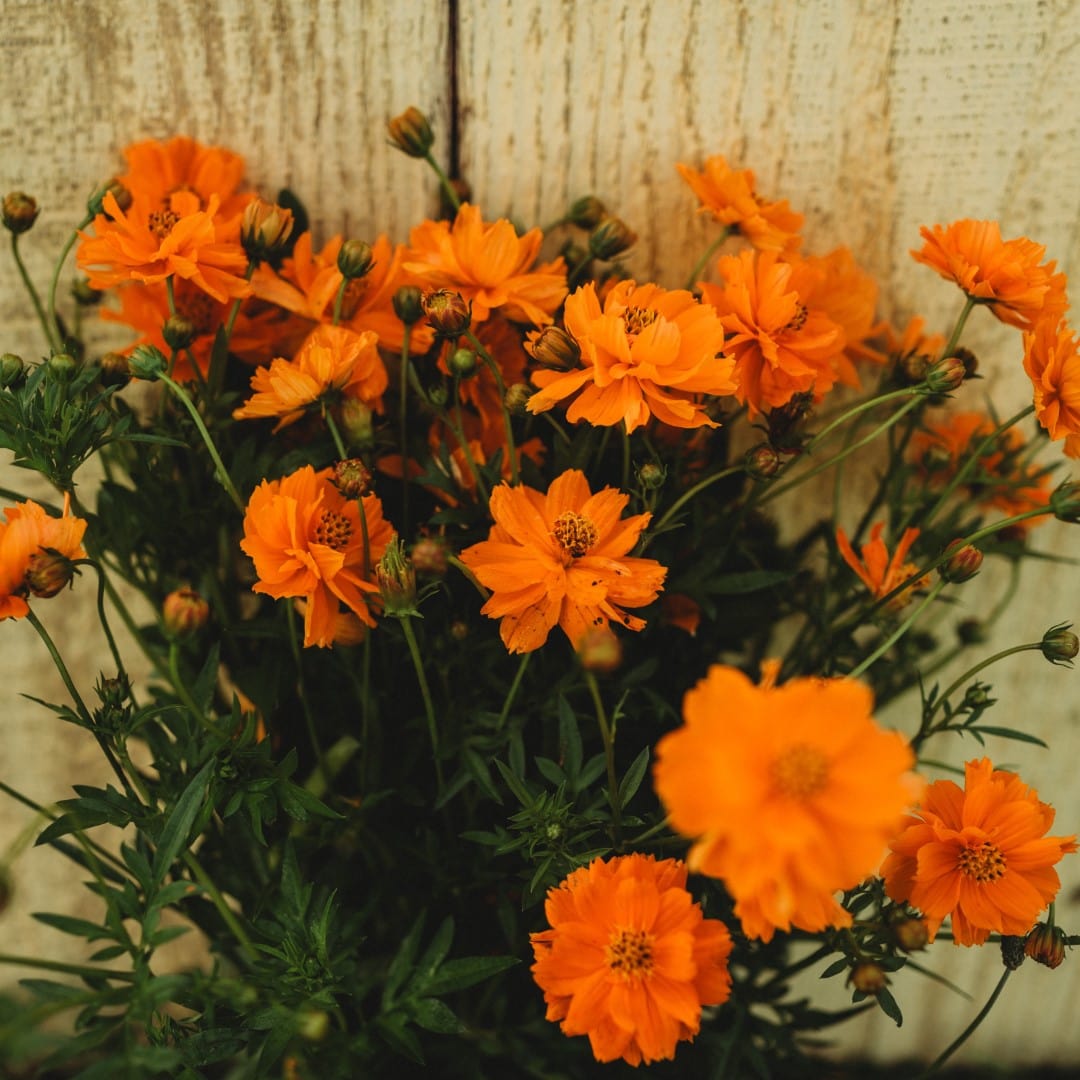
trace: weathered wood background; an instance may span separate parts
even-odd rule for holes
[[[0,190],[28,190],[44,208],[24,247],[33,276],[42,283],[94,184],[118,168],[120,147],[136,139],[186,133],[245,154],[251,180],[269,193],[289,185],[308,203],[317,231],[405,238],[411,224],[434,209],[434,187],[422,168],[387,146],[382,125],[410,103],[425,109],[438,129],[438,154],[459,166],[489,218],[503,213],[529,223],[551,221],[577,195],[593,191],[619,210],[641,235],[632,264],[639,276],[680,284],[712,233],[673,168],[717,152],[756,170],[761,192],[786,197],[807,216],[808,249],[822,251],[844,242],[882,283],[881,313],[900,321],[920,311],[941,329],[957,308],[957,294],[907,257],[922,224],[968,217],[1000,219],[1005,234],[1037,238],[1066,271],[1080,271],[1080,5],[1070,0],[618,0],[395,0],[1,0],[0,16]],[[91,741],[18,695],[21,690],[59,701],[64,693],[29,625],[0,626],[5,664],[0,699],[1,777],[43,803],[67,795],[71,784],[97,773],[97,752]],[[1080,830],[1080,787],[1076,781],[1080,679],[1026,654],[993,670],[1000,723],[1015,715],[1054,745],[1054,753],[994,747],[1059,807],[1059,832]],[[961,1061],[1080,1062],[1080,1027],[1074,1021],[1080,966],[1074,957],[1055,973],[1028,963]],[[940,1051],[978,1007],[909,972],[893,986],[907,1017],[899,1034],[880,1014],[849,1025],[844,1051],[884,1058]],[[30,911],[86,908],[87,897],[69,867],[32,848],[13,861],[14,901],[0,918],[5,940],[21,951],[60,955],[68,941],[29,920]],[[1080,568],[1046,563],[1030,567],[1015,609],[994,644],[1034,640],[1053,622],[1080,618]],[[972,406],[988,392],[1006,414],[1030,399],[1016,337],[979,312],[969,336],[987,379],[965,391]],[[86,586],[44,612],[84,686],[92,683],[102,651]],[[0,348],[36,358],[41,346],[9,258],[0,258]],[[983,998],[998,975],[997,950],[956,950],[943,942],[925,961]],[[0,853],[33,823],[23,808],[6,802],[0,815]],[[1063,554],[1076,550],[1075,532],[1054,523],[1040,531],[1040,547]],[[988,569],[961,598],[988,597],[1002,586]],[[0,484],[32,494],[26,474],[5,467]],[[1080,906],[1066,899],[1058,921],[1080,931]],[[1077,894],[1080,869],[1066,863],[1064,896]],[[847,1001],[838,979],[826,987],[830,1003]],[[0,986],[19,974],[5,967]]]

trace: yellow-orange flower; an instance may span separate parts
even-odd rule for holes
[[[379,593],[370,573],[394,534],[384,517],[380,500],[372,494],[362,498],[367,534],[367,566],[359,503],[342,495],[330,481],[331,470],[316,471],[309,465],[279,480],[263,481],[252,494],[245,513],[242,550],[253,559],[258,580],[252,590],[277,598],[301,598],[307,602],[304,612],[305,646],[330,646],[342,629],[338,618],[343,606],[368,626],[376,625],[368,601]]]
[[[756,686],[737,669],[716,665],[684,698],[685,726],[663,737],[656,746],[655,786],[676,831],[695,840],[687,857],[690,870],[721,878],[736,902],[735,911],[747,935],[769,941],[777,929],[819,931],[826,927],[850,925],[851,915],[837,902],[834,893],[856,886],[876,870],[887,842],[919,789],[910,773],[915,756],[900,734],[881,730],[872,718],[872,694],[862,683],[844,679],[797,678],[779,686]]]
[[[881,599],[919,570],[915,564],[904,561],[919,534],[919,529],[910,527],[905,530],[898,543],[891,558],[882,536],[885,523],[879,522],[872,526],[869,541],[861,547],[861,560],[856,554],[843,528],[836,528],[836,542],[843,558],[875,598]],[[924,586],[927,578],[923,577],[900,592],[887,605],[889,610],[897,611],[908,603],[914,590]]]
[[[533,268],[543,239],[543,232],[537,227],[518,237],[512,224],[503,218],[493,223],[484,223],[478,208],[466,203],[461,206],[453,225],[443,221],[425,221],[412,230],[404,267],[426,290],[445,289],[460,293],[471,307],[473,323],[483,322],[495,308],[512,320],[537,325],[547,325],[567,292],[565,265],[561,257]]]
[[[724,354],[724,326],[714,310],[684,290],[668,291],[654,284],[637,285],[633,280],[622,280],[608,290],[601,306],[592,282],[581,287],[567,299],[564,318],[566,331],[575,339],[581,351],[581,367],[565,372],[540,368],[532,379],[541,389],[528,400],[527,408],[534,413],[544,412],[558,402],[574,396],[566,415],[571,422],[583,420],[600,427],[624,423],[629,433],[654,416],[663,423],[682,428],[716,426],[694,394],[729,395],[735,392],[732,360]]]
[[[28,577],[37,559],[48,551],[57,553],[61,558],[71,560],[86,557],[81,544],[87,522],[68,513],[68,498],[65,498],[65,509],[62,517],[52,517],[38,504],[29,500],[4,510],[5,521],[0,522],[0,620],[23,617],[30,611],[26,598],[31,589]]]
[[[677,860],[634,854],[595,861],[575,871],[548,893],[544,911],[551,928],[531,935],[535,961],[531,969],[547,1005],[546,1019],[559,1022],[566,1036],[587,1035],[595,1058],[602,1063],[622,1059],[632,1065],[673,1058],[678,1041],[692,1040],[699,1030],[702,1006],[722,1004],[730,994],[728,959],[732,946],[730,934],[721,920],[706,919],[686,888],[687,868]]]
[[[983,944],[992,932],[1008,935],[1026,935],[1061,886],[1054,866],[1064,854],[1077,851],[1076,836],[1046,836],[1054,820],[1054,811],[1011,771],[995,770],[988,758],[966,762],[964,789],[949,779],[930,783],[915,816],[905,817],[903,830],[889,843],[892,851],[880,869],[890,898],[916,906],[925,916],[932,940],[945,918],[951,916],[954,943],[965,945]]]
[[[722,256],[718,263],[724,285],[702,284],[703,300],[713,306],[728,335],[724,349],[735,359],[736,397],[749,406],[751,415],[787,404],[795,394],[812,391],[818,401],[838,379],[834,364],[844,348],[844,330],[823,311],[809,307],[804,298],[812,288],[813,271],[805,265],[780,262],[775,252],[758,253],[749,249],[736,256]]]
[[[988,307],[999,320],[1028,331],[1042,318],[1062,315],[1067,307],[1064,273],[1055,273],[1056,262],[1043,262],[1046,248],[1025,237],[1002,241],[998,222],[962,219],[948,225],[923,226],[919,231],[924,241],[923,248],[910,252],[915,260],[931,267],[941,276],[956,283],[970,298]]]
[[[753,170],[733,170],[722,155],[708,157],[700,174],[682,163],[675,166],[702,203],[701,210],[711,212],[715,218],[745,238],[757,249],[794,254],[801,245],[800,231],[803,225],[803,216],[790,208],[787,200],[765,201],[756,194]]]
[[[620,519],[630,497],[610,487],[591,495],[586,477],[578,470],[568,470],[554,480],[546,494],[525,486],[499,485],[491,495],[490,511],[495,522],[487,539],[463,550],[460,558],[491,593],[481,613],[501,620],[500,635],[510,653],[530,652],[543,645],[557,623],[575,648],[590,627],[608,625],[610,619],[632,630],[641,630],[645,621],[623,610],[645,606],[657,598],[667,570],[655,560],[628,556],[651,517],[648,513]]]
[[[1065,454],[1072,458],[1080,458],[1080,352],[1075,334],[1064,320],[1050,318],[1037,323],[1033,331],[1024,335],[1024,368],[1033,384],[1036,416],[1053,440],[1065,440]]]
[[[235,419],[279,418],[275,431],[294,422],[319,401],[333,402],[340,398],[357,398],[373,409],[381,409],[381,396],[387,385],[387,374],[377,349],[377,336],[372,332],[356,333],[343,327],[323,325],[316,328],[291,360],[277,358],[267,368],[258,368],[252,377],[251,386],[255,392],[245,405],[235,410],[233,415]]]

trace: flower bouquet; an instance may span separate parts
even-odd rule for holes
[[[3,962],[31,970],[20,1011],[0,1026],[5,1061],[87,1077],[342,1077],[394,1075],[572,1077],[675,1059],[681,1076],[821,1076],[820,1048],[836,1024],[878,1007],[895,1020],[942,948],[1000,943],[1004,971],[987,1008],[1026,956],[1054,968],[1072,941],[1054,920],[1058,860],[1077,848],[1029,783],[988,756],[1027,733],[994,719],[986,668],[1020,650],[1068,665],[1079,645],[1066,624],[989,657],[979,648],[992,621],[1008,618],[1010,590],[984,618],[955,620],[954,597],[987,561],[1016,574],[1043,519],[1080,520],[1080,496],[1037,456],[1050,439],[1080,457],[1077,339],[1066,322],[1065,281],[1040,245],[972,219],[926,228],[914,257],[956,288],[958,318],[942,335],[917,318],[901,329],[879,320],[877,288],[847,249],[804,254],[800,215],[720,157],[679,169],[716,232],[688,283],[636,282],[620,261],[636,237],[597,197],[582,197],[545,230],[490,219],[437,165],[429,123],[413,108],[388,124],[393,143],[435,171],[446,216],[416,224],[407,241],[313,237],[296,194],[265,200],[246,187],[241,157],[182,137],[128,146],[121,175],[95,190],[44,292],[26,274],[19,250],[39,211],[21,192],[3,199],[3,221],[45,340],[42,358],[0,357],[0,443],[57,490],[51,503],[9,492],[0,531],[0,617],[38,635],[68,688],[65,701],[39,704],[98,743],[112,778],[41,806],[5,780],[0,789],[40,817],[37,841],[68,858],[101,907],[97,921],[41,913],[40,920],[87,945],[70,962],[4,952]],[[1005,421],[977,397],[977,360],[960,342],[971,315],[1014,326],[1034,397]],[[96,588],[101,663],[93,686],[64,663],[63,595]],[[848,983],[850,1008],[822,1009],[791,988],[805,969]],[[130,331],[121,350],[91,355],[81,331],[93,313]],[[194,929],[189,964],[162,967],[161,946]],[[860,499],[847,479],[855,456],[875,477]],[[91,457],[104,472],[92,498],[76,477]],[[929,1069],[934,1072],[986,1015],[986,1008]],[[79,268],[69,297],[58,290],[70,256]]]

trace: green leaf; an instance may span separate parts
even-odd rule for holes
[[[494,957],[470,957],[451,960],[444,963],[425,988],[428,995],[441,996],[470,987],[518,964],[518,958],[511,956],[496,956]]]
[[[464,1026],[450,1008],[441,1000],[434,998],[421,998],[410,1002],[408,1007],[410,1015],[419,1026],[429,1031],[441,1034],[458,1034],[465,1030]]]
[[[448,915],[440,925],[433,938],[417,965],[417,980],[426,980],[435,974],[436,970],[445,958],[451,946],[454,934],[454,919]]]
[[[577,718],[565,697],[560,696],[557,703],[559,722],[559,744],[561,763],[564,771],[572,786],[577,789],[576,782],[581,770],[583,755],[582,742]]]
[[[524,783],[509,766],[497,758],[493,761],[511,791],[524,808],[529,809],[534,805],[534,800]]]
[[[821,974],[819,978],[824,979],[833,977],[850,968],[850,962],[847,957],[843,957],[831,963]]]
[[[707,586],[707,592],[714,595],[739,595],[757,591],[790,581],[795,575],[788,571],[755,570],[718,575],[709,579]]]
[[[887,1016],[894,1021],[897,1027],[902,1026],[903,1020],[902,1013],[898,1004],[889,990],[884,987],[876,993],[877,1004]]]
[[[377,1018],[374,1025],[379,1034],[395,1051],[419,1064],[424,1065],[423,1053],[419,1042],[414,1033],[408,1029],[408,1020],[399,1013],[389,1013]]]
[[[82,937],[89,941],[113,938],[113,934],[99,923],[75,917],[51,913],[37,912],[32,914],[33,918],[44,924],[71,935]]]
[[[188,844],[190,830],[200,810],[211,776],[215,762],[211,758],[192,779],[174,806],[162,830],[155,853],[152,867],[154,882],[161,882],[177,857]]]
[[[397,992],[413,969],[426,916],[426,910],[420,913],[402,942],[388,969],[382,996],[382,1005],[384,1012],[389,1010]]]
[[[978,733],[992,735],[1036,745],[1048,749],[1048,745],[1042,740],[1028,733],[1005,727],[980,725],[976,728],[966,728],[973,734]]]
[[[645,746],[626,772],[619,786],[618,796],[620,808],[625,808],[639,788],[647,769],[650,757],[649,746]]]
[[[537,756],[534,760],[539,772],[550,782],[557,785],[563,784],[567,782],[567,777],[562,768],[548,757]]]

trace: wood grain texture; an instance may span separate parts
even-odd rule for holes
[[[526,224],[554,220],[581,193],[599,194],[641,234],[630,264],[637,276],[679,285],[715,232],[673,169],[717,152],[756,171],[760,191],[806,213],[806,249],[817,253],[845,243],[882,285],[881,314],[901,323],[917,312],[943,330],[959,308],[957,293],[908,257],[921,225],[963,217],[998,218],[1006,235],[1031,235],[1067,272],[1080,273],[1080,5],[1072,0],[676,0],[640,4],[626,0],[459,0],[458,78],[461,167],[487,217],[507,214]],[[41,281],[94,181],[118,167],[120,147],[134,139],[185,132],[244,153],[253,183],[269,192],[288,184],[307,202],[318,230],[399,237],[433,206],[433,187],[420,167],[385,146],[384,118],[414,103],[432,115],[446,156],[450,98],[447,5],[436,2],[197,0],[2,0],[0,188],[25,188],[45,207],[28,247],[34,276]],[[1075,781],[1080,678],[1027,653],[992,670],[999,724],[1015,717],[1055,746],[1054,754],[998,743],[990,752],[1016,766],[1058,807],[1060,832],[1080,829],[1080,790]],[[1080,1062],[1080,1030],[1071,1017],[1080,986],[1075,956],[1054,973],[1027,963],[960,1061]],[[841,1031],[842,1051],[885,1058],[938,1052],[978,1008],[910,972],[893,985],[907,1017],[902,1032],[877,1013]],[[37,708],[17,703],[13,690],[0,704],[5,753],[42,799],[60,797],[93,754]],[[1014,612],[987,650],[1038,638],[1050,623],[1080,618],[1080,571],[1046,563],[1030,566]],[[986,379],[966,387],[961,405],[977,407],[989,393],[1004,414],[1031,400],[1015,333],[977,311],[969,334]],[[43,881],[51,883],[3,925],[30,949],[59,952],[58,934],[31,941],[26,910],[55,907],[62,871],[38,872],[40,852],[18,863],[23,898]],[[997,954],[939,944],[925,961],[982,998],[996,979]],[[1,347],[36,355],[40,348],[8,259],[0,258]],[[945,639],[959,616],[987,609],[1004,586],[1001,567],[987,566],[939,629]],[[16,670],[49,677],[28,627],[0,626]],[[1079,873],[1067,864],[1059,921],[1080,931]],[[1074,553],[1076,531],[1052,524],[1041,531],[1040,549]],[[820,985],[812,972],[805,988],[840,1007],[850,999],[840,980]],[[0,845],[27,822],[15,811],[0,824]],[[93,678],[96,654],[90,643],[78,661],[85,683]],[[901,703],[888,718],[910,730],[910,703]],[[942,756],[980,753],[970,745],[939,747]],[[89,612],[73,636],[91,642]]]

